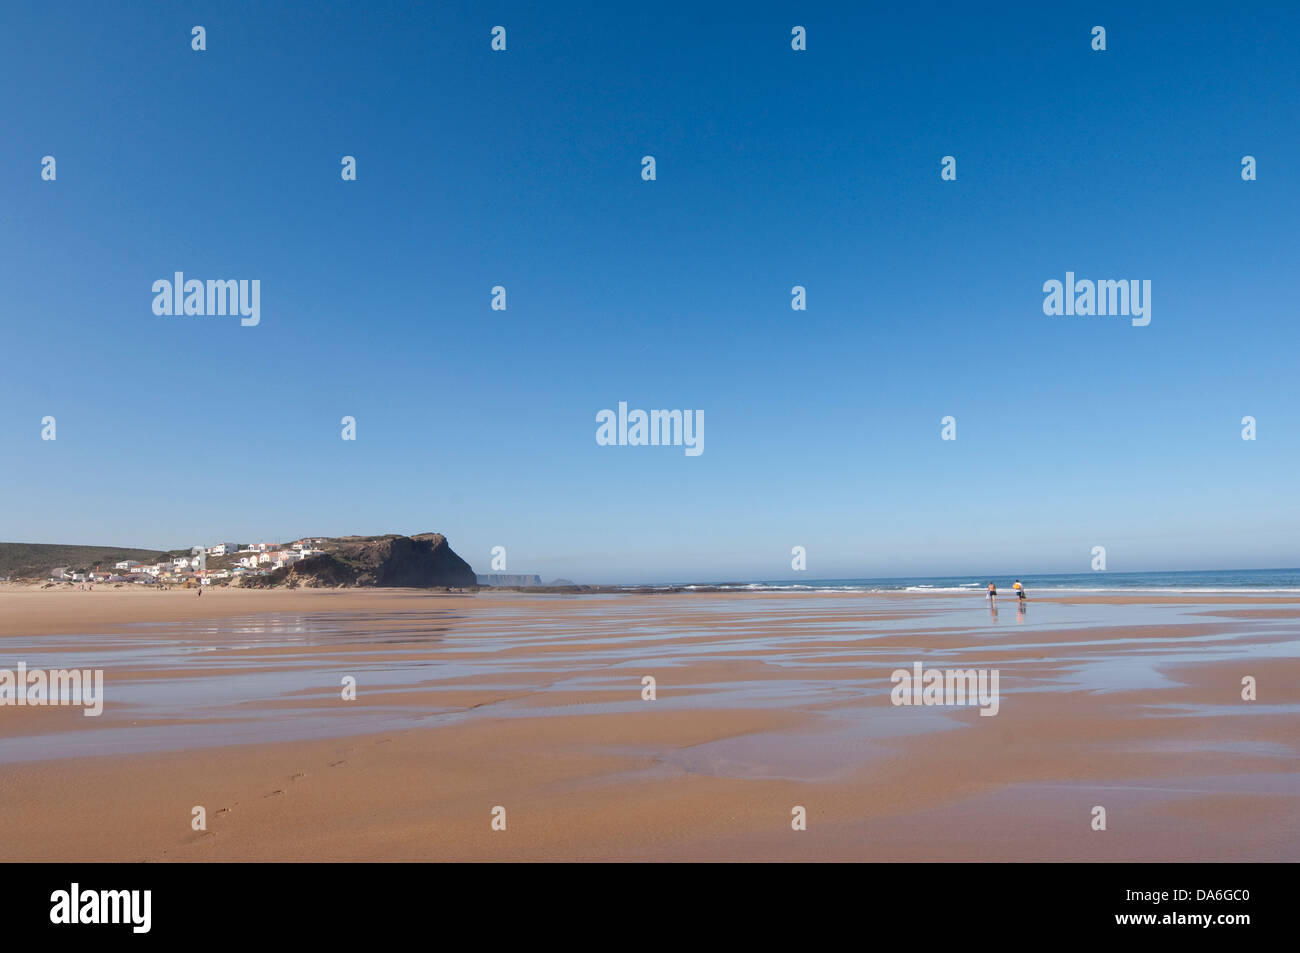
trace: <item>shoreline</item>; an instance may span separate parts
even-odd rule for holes
[[[219,587],[199,597],[195,591],[173,588],[165,592],[144,586],[101,587],[89,592],[62,587],[46,589],[33,584],[0,583],[0,639],[15,635],[57,634],[105,624],[113,631],[133,624],[223,618],[258,612],[344,610],[361,611],[374,606],[397,606],[414,611],[450,600],[534,600],[541,605],[578,598],[631,600],[675,596],[761,602],[794,598],[885,601],[963,600],[973,609],[990,609],[984,595],[948,592],[772,591],[714,591],[635,592],[623,590],[592,592],[540,592],[536,588],[459,590],[368,587],[275,589]],[[1268,606],[1300,605],[1300,593],[1294,597],[1278,593],[1141,593],[1125,592],[1048,594],[1042,591],[1028,597],[1028,608],[1036,604],[1077,605],[1201,605]],[[1009,595],[998,600],[998,611],[1015,611],[1017,599]],[[61,599],[57,615],[49,615],[50,599]]]

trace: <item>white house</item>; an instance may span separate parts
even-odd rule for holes
[[[115,563],[114,567],[115,569],[131,571],[143,565],[143,564],[138,561],[132,560],[126,560]]]
[[[211,556],[223,556],[232,554],[238,551],[238,543],[222,542],[207,548],[207,554]]]

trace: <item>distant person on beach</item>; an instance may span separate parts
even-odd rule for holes
[[[1025,588],[1017,578],[1013,584],[1013,589],[1016,591],[1020,604],[1024,603],[1026,599],[1026,595]]]
[[[996,602],[997,593],[996,584],[991,581],[988,586],[987,598],[992,603]]]

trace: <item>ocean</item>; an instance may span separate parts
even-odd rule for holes
[[[969,592],[982,595],[990,581],[995,581],[1000,595],[1012,595],[1011,584],[1018,577],[1028,591],[1129,592],[1203,592],[1300,593],[1300,568],[1283,569],[1215,570],[1161,572],[1125,572],[1103,571],[1079,573],[980,577],[972,575],[899,578],[864,578],[817,580],[767,580],[763,581],[684,584],[674,588],[747,591]]]

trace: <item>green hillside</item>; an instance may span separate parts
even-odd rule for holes
[[[163,551],[101,546],[44,544],[0,542],[0,577],[27,578],[46,578],[52,568],[65,566],[76,569],[112,568],[115,562],[131,559],[150,563],[158,561],[165,555]]]

